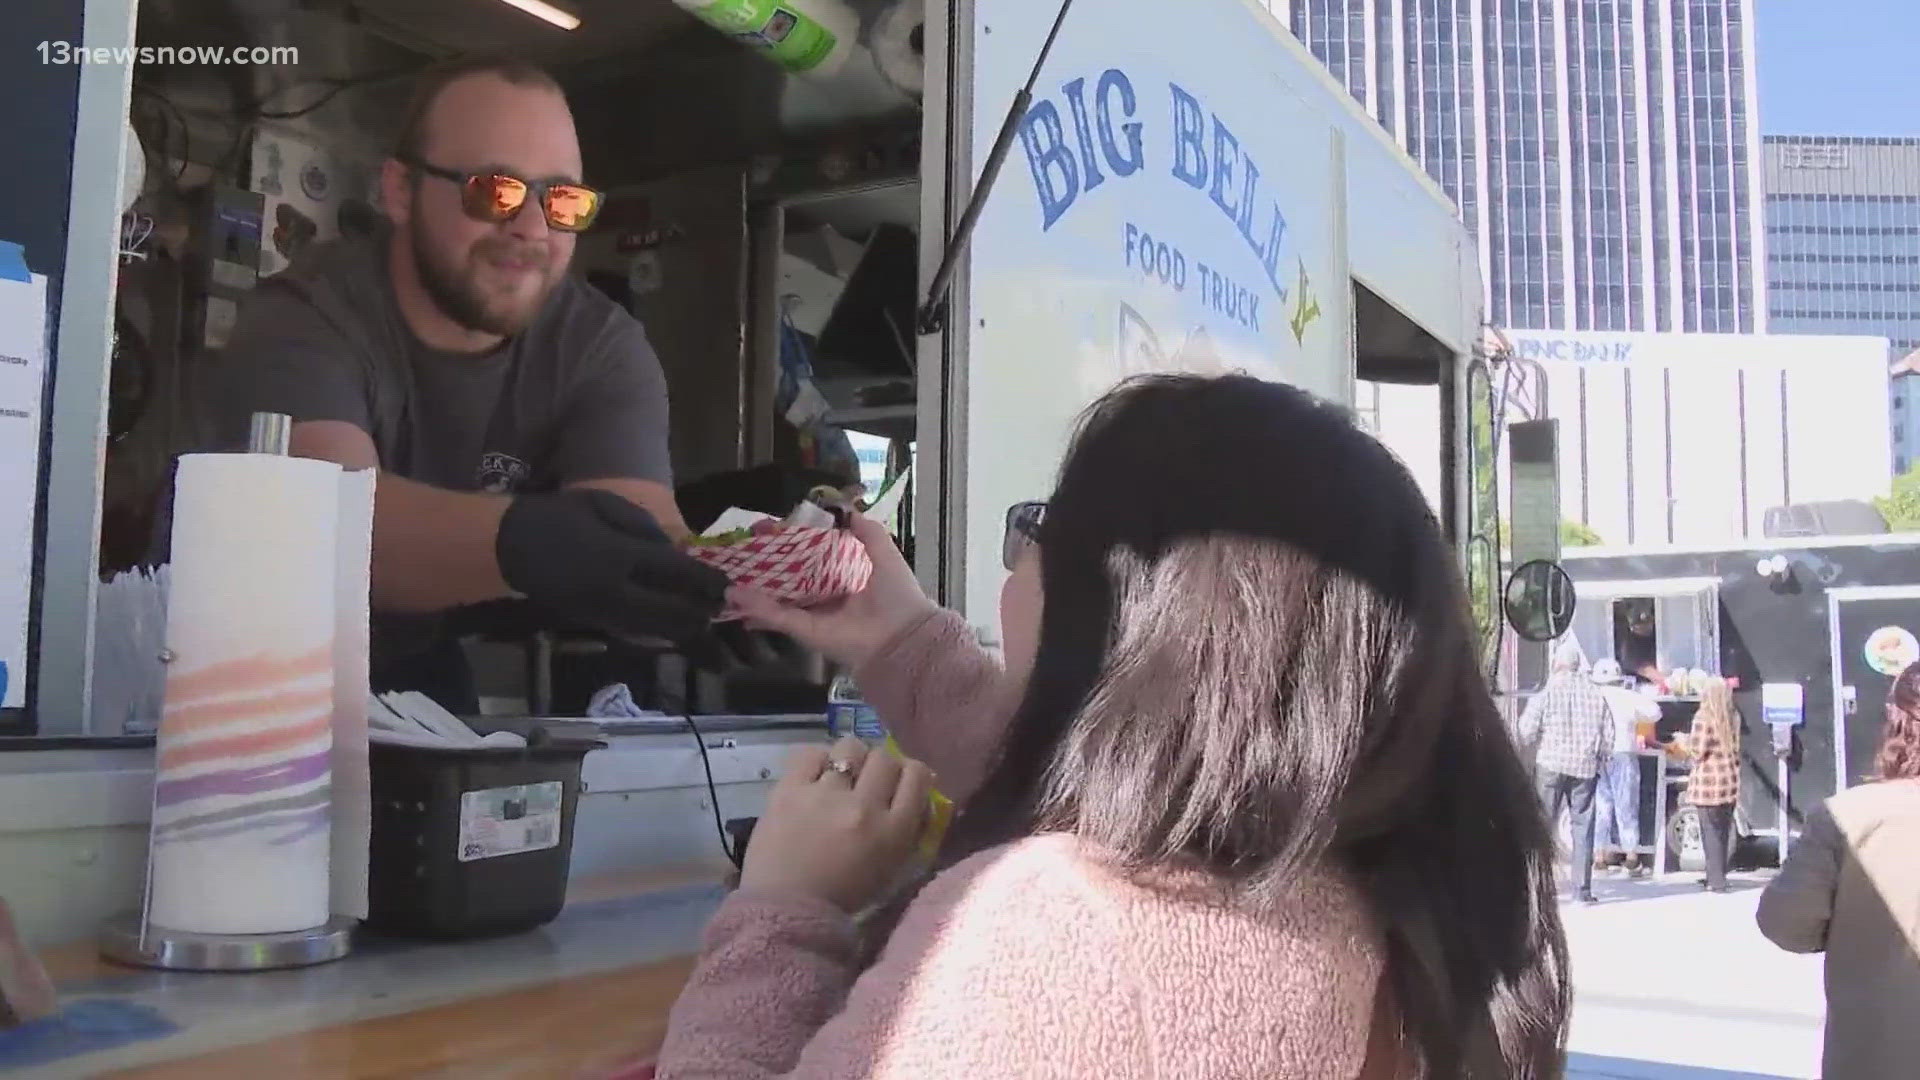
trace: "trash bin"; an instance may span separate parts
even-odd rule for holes
[[[432,748],[375,743],[370,746],[371,821],[368,930],[395,936],[456,939],[524,932],[553,920],[564,906],[584,755],[606,744],[596,739],[555,739],[536,729],[526,748]]]

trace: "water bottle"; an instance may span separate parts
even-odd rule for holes
[[[829,690],[827,721],[831,737],[836,739],[851,734],[874,749],[902,758],[904,754],[882,725],[877,712],[865,702],[851,677],[843,673],[833,680]],[[906,870],[902,880],[911,880],[932,865],[955,814],[955,805],[943,794],[936,790],[929,793],[929,814],[917,847],[917,862]]]
[[[851,677],[841,672],[830,684],[827,709],[827,723],[830,735],[836,739],[849,734],[872,745],[883,743],[887,736],[876,711],[866,703]]]

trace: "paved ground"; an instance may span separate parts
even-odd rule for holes
[[[1602,902],[1594,907],[1571,905],[1562,910],[1570,938],[1576,997],[1569,1077],[1575,1080],[1730,1080],[1734,1078],[1817,1078],[1824,1008],[1820,957],[1785,954],[1763,938],[1754,925],[1754,911],[1764,879],[1761,875],[1735,875],[1734,893],[1712,896],[1696,886],[1697,875],[1677,874],[1660,884],[1601,876],[1595,885]]]

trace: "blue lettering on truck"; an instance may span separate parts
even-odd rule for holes
[[[1196,289],[1204,305],[1254,331],[1259,332],[1261,297],[1257,291],[1238,282],[1203,262],[1189,259],[1185,252],[1132,222],[1127,222],[1123,234],[1125,264],[1142,275],[1178,291],[1186,292],[1190,285]]]
[[[1065,108],[1050,98],[1035,101],[1018,129],[1039,199],[1043,231],[1049,231],[1075,207],[1079,198],[1112,180],[1136,176],[1148,165],[1139,97],[1131,79],[1120,69],[1107,69],[1090,88],[1083,77],[1062,85]],[[1172,176],[1209,201],[1229,222],[1262,269],[1267,287],[1284,307],[1289,297],[1288,273],[1281,261],[1290,223],[1274,198],[1262,199],[1262,171],[1224,120],[1178,83],[1169,83],[1173,159],[1166,164]],[[1263,293],[1231,278],[1225,271],[1192,258],[1171,239],[1129,221],[1123,240],[1124,265],[1173,289],[1197,288],[1205,306],[1257,331]]]

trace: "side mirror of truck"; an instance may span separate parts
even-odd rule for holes
[[[1576,594],[1572,580],[1562,565],[1544,560],[1537,560],[1522,565],[1509,577],[1503,596],[1503,610],[1509,625],[1524,641],[1542,643],[1557,640],[1571,628],[1576,605]]]

